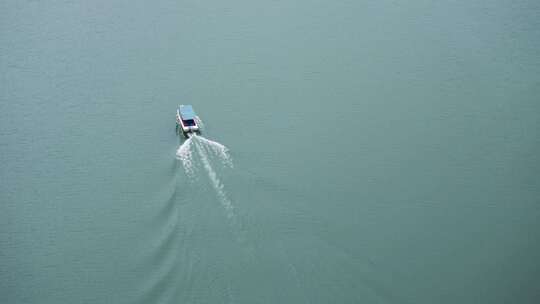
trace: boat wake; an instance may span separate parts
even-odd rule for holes
[[[215,191],[219,201],[225,210],[227,217],[232,220],[235,220],[234,206],[224,190],[224,186],[215,170],[212,166],[211,161],[212,156],[217,157],[223,166],[231,168],[233,167],[232,159],[229,154],[227,147],[215,141],[210,140],[196,134],[189,134],[189,138],[179,147],[176,153],[177,158],[181,161],[187,176],[192,180],[196,179],[196,174],[198,167],[195,161],[195,157],[199,159],[202,164],[202,167],[208,176],[212,187]]]
[[[244,248],[249,256],[253,256],[254,248],[249,243],[247,233],[245,229],[244,224],[238,214],[233,200],[231,200],[225,189],[225,185],[219,175],[220,169],[225,168],[233,168],[233,162],[229,152],[228,148],[220,143],[208,139],[196,134],[188,134],[189,138],[181,144],[176,153],[177,159],[181,161],[185,172],[188,178],[192,182],[196,182],[199,178],[198,172],[204,171],[208,177],[210,185],[214,191],[218,201],[221,206],[236,239]],[[216,162],[223,168],[216,168],[214,165]]]
[[[218,198],[225,210],[226,214],[229,219],[234,219],[234,210],[233,205],[226,193],[223,185],[210,163],[207,152],[206,152],[200,142],[196,142],[196,149],[200,156],[201,160],[210,180],[213,187],[216,192]]]
[[[217,142],[210,140],[198,135],[193,136],[197,139],[198,147],[201,148],[201,143],[203,148],[205,148],[209,150],[219,157],[223,165],[233,168],[232,160],[228,153],[228,149],[223,145]],[[203,151],[198,152],[203,156]],[[192,138],[194,137],[190,137],[190,139]]]
[[[195,173],[192,156],[193,154],[191,149],[193,138],[194,137],[190,137],[179,147],[176,153],[177,158],[181,161],[183,166],[186,173],[189,177],[193,177]]]
[[[193,146],[197,147],[198,156],[202,159],[206,155],[208,160],[208,152],[215,156],[220,160],[221,164],[232,169],[234,166],[228,151],[228,148],[220,143],[210,140],[199,135],[192,133],[188,134],[189,138],[179,147],[176,153],[177,158],[181,161],[187,175],[193,178],[196,168],[193,158],[194,157],[193,150]],[[204,159],[203,164],[204,166]]]

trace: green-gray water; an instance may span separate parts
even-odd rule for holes
[[[239,1],[0,1],[0,303],[538,303],[540,296],[540,1]],[[200,138],[190,147],[193,172],[187,172],[176,154],[183,139],[175,133],[175,108],[181,103],[192,104],[206,125],[202,135],[228,147],[232,167]]]

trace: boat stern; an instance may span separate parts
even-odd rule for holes
[[[200,128],[197,122],[196,116],[191,106],[187,105],[188,106],[180,105],[176,112],[176,121],[177,127],[180,127],[184,135],[187,137],[189,133],[200,133]]]

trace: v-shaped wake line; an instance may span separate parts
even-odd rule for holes
[[[182,161],[182,164],[186,172],[189,177],[193,177],[195,172],[195,165],[193,159],[193,142],[197,142],[201,145],[202,149],[213,155],[217,156],[222,164],[228,167],[232,168],[234,167],[232,159],[229,154],[228,148],[222,144],[215,141],[210,140],[199,135],[192,133],[188,134],[189,138],[179,147],[176,153],[177,158]]]
[[[223,206],[229,219],[234,219],[234,208],[233,204],[225,192],[223,184],[212,166],[211,161],[210,154],[217,157],[223,165],[232,168],[233,166],[232,158],[229,156],[227,147],[215,141],[210,140],[196,134],[188,134],[189,138],[178,148],[176,155],[181,162],[188,177],[192,180],[196,179],[197,164],[195,163],[194,152],[195,152],[211,182],[211,185],[215,192],[221,205]]]
[[[232,168],[233,167],[233,163],[231,158],[228,153],[228,148],[220,143],[210,140],[198,135],[194,134],[191,138],[195,138],[206,145],[203,147],[209,149],[215,154],[219,157],[223,164],[228,166]]]
[[[237,239],[241,243],[245,243],[247,237],[242,224],[241,219],[237,216],[237,212],[235,206],[234,201],[230,199],[225,189],[224,184],[213,166],[213,162],[216,158],[226,167],[233,168],[233,164],[232,159],[228,153],[228,149],[220,143],[205,138],[196,134],[188,134],[189,138],[178,148],[176,155],[181,162],[187,175],[191,182],[195,182],[199,180],[197,172],[200,167],[204,170],[209,179],[210,184],[216,195],[218,202],[224,210],[225,215],[229,222]]]
[[[194,167],[191,147],[192,145],[193,137],[190,137],[179,147],[176,154],[177,158],[181,161],[183,166],[186,173],[189,177],[193,177],[195,173],[195,169]]]
[[[211,165],[207,154],[201,146],[201,145],[198,141],[195,146],[200,156],[203,166],[204,167],[221,204],[224,208],[227,216],[231,220],[234,216],[234,208],[232,203],[225,192],[224,187],[221,181],[214,170]]]

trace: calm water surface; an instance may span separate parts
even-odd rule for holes
[[[540,1],[189,1],[144,1],[0,1],[0,303],[539,303],[540,288]],[[201,138],[192,140],[189,168],[176,154],[183,141],[175,132],[174,111],[179,103],[193,104],[205,125],[203,137],[227,145],[232,164]]]

